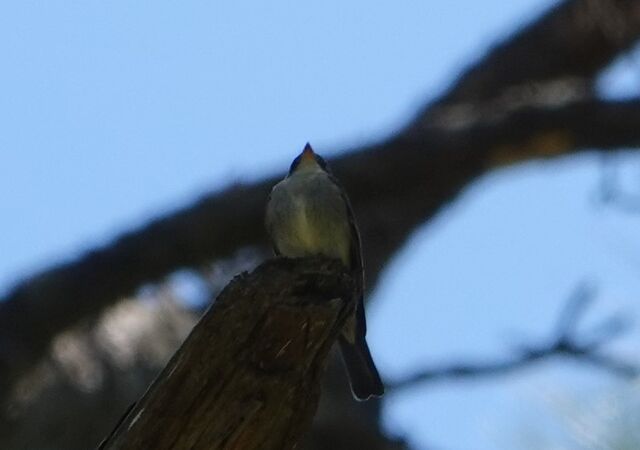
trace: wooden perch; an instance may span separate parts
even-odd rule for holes
[[[290,259],[279,258],[264,263],[251,273],[239,275],[225,288],[142,398],[126,415],[101,445],[100,449],[292,449],[310,426],[318,403],[322,375],[328,353],[354,305],[351,301],[352,281],[339,262],[325,259]]]

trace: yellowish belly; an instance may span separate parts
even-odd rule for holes
[[[342,260],[347,267],[350,263],[350,231],[347,219],[338,220],[334,217],[320,217],[307,215],[304,206],[300,205],[291,219],[287,238],[281,244],[281,252],[287,256],[296,257],[322,255]]]

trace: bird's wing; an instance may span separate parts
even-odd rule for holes
[[[364,287],[364,272],[360,234],[349,198],[347,197],[346,192],[338,180],[329,172],[329,177],[338,187],[347,210],[347,214],[351,233],[350,256],[350,271],[355,284],[355,298],[357,302],[356,309],[356,324],[355,335],[364,337],[366,333],[366,324],[363,301]]]
[[[373,396],[378,397],[384,394],[384,386],[376,367],[366,341],[366,323],[363,300],[364,284],[364,271],[360,235],[351,204],[342,187],[334,177],[330,175],[330,177],[339,188],[346,207],[352,237],[350,250],[351,262],[351,273],[356,285],[354,295],[356,303],[356,310],[353,318],[347,320],[339,341],[342,357],[348,372],[352,392],[357,400],[366,400]]]

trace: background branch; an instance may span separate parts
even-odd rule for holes
[[[635,0],[610,0],[582,1],[563,1],[514,35],[495,46],[485,57],[465,71],[442,98],[422,113],[428,122],[431,110],[440,111],[439,107],[470,103],[484,102],[502,94],[510,88],[536,83],[542,85],[561,80],[569,80],[579,85],[591,85],[595,76],[610,62],[612,57],[630,48],[637,41],[640,30],[640,8]]]
[[[596,74],[638,41],[640,34],[640,7],[636,0],[572,0],[563,2],[499,44],[461,74],[442,97],[428,104],[406,127],[384,141],[353,149],[329,161],[350,194],[362,231],[369,288],[373,286],[386,263],[418,227],[432,217],[458,193],[490,170],[523,161],[563,156],[584,150],[605,151],[639,145],[640,101],[608,102],[592,98]],[[227,258],[246,247],[265,253],[266,241],[262,218],[267,194],[279,175],[248,185],[234,185],[222,191],[210,193],[180,211],[176,211],[122,235],[103,248],[94,249],[72,262],[56,265],[16,285],[0,304],[0,399],[4,399],[19,379],[47,353],[53,336],[83,320],[96,318],[105,307],[134,292],[141,284],[157,281],[174,271]],[[376,403],[368,402],[366,413],[334,415],[330,419],[342,423],[350,418],[376,420]],[[327,410],[342,411],[341,407],[331,404]]]
[[[630,379],[640,376],[640,366],[630,363],[600,352],[600,348],[622,333],[628,325],[620,316],[612,316],[595,325],[590,331],[578,332],[578,325],[588,306],[594,300],[594,291],[587,284],[581,284],[569,299],[552,330],[551,336],[538,345],[520,345],[516,355],[503,359],[478,364],[458,363],[423,369],[405,378],[393,381],[386,381],[385,384],[390,391],[410,387],[420,383],[433,382],[442,380],[461,379],[506,375],[516,371],[529,368],[539,362],[557,357],[565,357],[594,366],[618,376]]]
[[[381,269],[416,227],[432,216],[464,187],[486,171],[496,167],[532,159],[565,155],[587,148],[606,150],[640,144],[640,101],[613,102],[587,100],[556,107],[535,107],[519,110],[490,123],[483,122],[470,127],[449,129],[431,127],[411,136],[401,136],[366,151],[349,154],[336,160],[335,170],[346,186],[361,224],[369,285],[374,284]],[[196,266],[220,253],[226,254],[241,245],[264,245],[263,209],[273,179],[252,186],[237,186],[207,198],[192,207],[151,223],[143,229],[127,234],[105,248],[91,252],[76,261],[53,268],[17,286],[0,305],[0,366],[2,377],[0,387],[6,388],[45,352],[52,336],[83,318],[96,314],[112,301],[129,293],[142,283],[184,266]]]

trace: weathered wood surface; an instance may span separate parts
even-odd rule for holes
[[[238,276],[225,288],[142,398],[121,421],[113,432],[101,445],[100,449],[270,449],[279,450],[293,448],[309,428],[318,403],[322,375],[328,353],[353,305],[350,299],[352,281],[337,261],[318,259],[291,260],[277,259],[266,262],[251,273]]]

